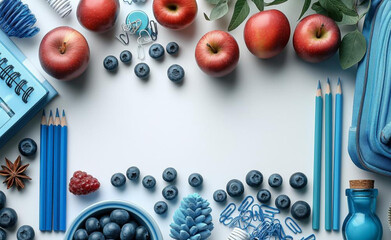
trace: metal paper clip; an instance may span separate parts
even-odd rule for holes
[[[153,20],[152,19],[149,23],[150,26],[149,26],[151,33],[151,37],[153,41],[156,41],[157,40],[158,32],[157,23]]]
[[[254,198],[251,196],[247,196],[242,202],[239,206],[238,209],[239,212],[243,212],[248,210],[253,203],[254,202]]]
[[[316,238],[314,234],[309,235],[308,237],[304,237],[300,239],[302,240],[316,240]]]
[[[234,219],[230,216],[235,212],[236,208],[236,205],[233,203],[229,203],[226,208],[222,211],[220,215],[219,222],[225,225],[226,226],[230,224],[233,220]]]
[[[116,39],[120,41],[123,45],[128,45],[129,43],[129,37],[127,33],[128,32],[123,32],[125,33],[122,33],[117,36],[116,35]]]
[[[291,217],[287,217],[285,220],[285,223],[289,230],[290,230],[295,234],[302,233],[302,229],[300,227]]]

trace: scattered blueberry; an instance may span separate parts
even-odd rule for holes
[[[170,80],[177,83],[180,82],[182,82],[185,75],[185,71],[184,70],[181,66],[177,64],[174,64],[170,66],[167,71],[167,75]]]
[[[115,209],[117,210],[113,210],[110,215],[110,220],[115,223],[116,223],[120,226],[122,226],[128,222],[129,222],[130,218],[130,217],[129,213],[125,210],[121,209]]]
[[[188,184],[189,182],[190,186],[194,187],[198,187],[202,185],[203,181],[203,177],[198,173],[194,173],[190,175],[188,179]]]
[[[152,58],[157,59],[161,58],[164,54],[164,49],[162,45],[157,43],[154,44],[153,43],[149,49],[149,54]]]
[[[306,175],[300,172],[296,172],[298,173],[295,173],[291,176],[289,181],[291,186],[296,189],[300,189],[304,188],[307,184],[308,181]]]
[[[230,195],[232,197],[240,197],[244,192],[244,186],[242,182],[236,179],[235,179],[228,181],[226,188],[228,195]]]
[[[140,175],[140,171],[137,167],[133,166],[129,168],[128,167],[126,174],[127,178],[132,181],[134,181],[138,180]]]
[[[298,220],[302,220],[305,219],[309,217],[311,213],[311,209],[308,203],[307,203],[303,201],[298,201],[293,204],[291,209],[291,213],[294,218]]]
[[[155,213],[161,215],[167,212],[168,208],[168,207],[167,203],[163,201],[161,201],[157,202],[154,206],[154,209]]]
[[[246,183],[251,187],[258,187],[262,184],[263,180],[263,176],[261,172],[257,170],[251,170],[246,176]]]
[[[223,190],[219,189],[221,190],[216,190],[213,195],[213,197],[214,201],[219,202],[225,202],[227,198],[227,193]]]
[[[134,71],[137,77],[141,78],[142,79],[147,78],[149,76],[150,70],[149,66],[145,63],[139,63],[135,66]]]
[[[271,187],[276,188],[281,186],[283,181],[282,177],[280,176],[282,175],[277,174],[273,174],[269,177],[268,182],[270,186]]]
[[[125,50],[121,52],[120,56],[120,60],[124,63],[130,63],[132,59],[132,53],[130,51],[126,50]]]
[[[93,232],[93,234],[92,232],[90,236],[89,234],[88,240],[105,240],[105,238],[103,234],[104,233],[98,232]]]
[[[11,208],[4,208],[0,210],[0,227],[5,228],[9,228],[13,227],[16,223],[18,218],[17,214],[15,210]]]
[[[85,228],[88,234],[89,232],[89,234],[96,231],[99,231],[101,227],[99,221],[99,220],[94,217],[91,217],[87,219],[85,223]]]
[[[36,153],[37,149],[37,145],[35,141],[33,139],[29,138],[23,138],[19,143],[18,148],[20,153],[24,156],[32,156]]]
[[[135,222],[131,222],[124,225],[121,230],[120,237],[121,240],[133,240],[136,233],[137,224]]]
[[[176,179],[177,175],[177,171],[174,168],[170,167],[168,168],[166,168],[163,172],[163,176],[162,174],[163,179],[167,182],[172,182]]]
[[[111,178],[111,184],[115,187],[120,187],[124,185],[126,181],[126,178],[124,174],[120,173],[115,173]]]
[[[152,176],[148,175],[144,177],[142,181],[143,186],[148,189],[154,188],[156,184],[156,179]]]
[[[24,225],[20,227],[17,232],[17,239],[20,240],[33,240],[35,236],[35,234],[34,230],[31,226],[25,225]]]
[[[88,240],[88,234],[86,230],[84,229],[78,229],[75,233],[73,237],[73,240]]]
[[[176,198],[178,194],[178,190],[176,186],[173,185],[169,185],[165,187],[162,191],[162,193],[163,197],[167,200],[172,200]]]
[[[168,54],[173,55],[177,53],[179,49],[179,47],[177,43],[175,42],[169,42],[166,47],[166,50]]]
[[[6,196],[1,190],[0,192],[0,209],[4,208],[6,201]]]
[[[137,240],[149,240],[150,238],[148,230],[143,226],[139,226],[138,228],[137,226],[135,238]]]
[[[276,207],[279,209],[284,210],[282,209],[287,209],[289,208],[291,203],[290,198],[286,195],[280,195],[276,198],[275,203]]]
[[[257,194],[257,198],[259,202],[264,203],[268,203],[270,201],[271,197],[271,192],[266,189],[261,189]]]
[[[103,233],[106,239],[118,239],[120,236],[121,229],[119,225],[117,223],[111,222],[105,225],[103,229]]]
[[[110,217],[109,215],[106,215],[102,216],[99,220],[99,222],[102,229],[107,223],[111,222]]]
[[[7,238],[7,234],[4,230],[0,228],[0,240],[6,240]],[[76,240],[78,240],[77,238]]]
[[[118,65],[118,61],[116,57],[111,55],[107,56],[104,60],[103,64],[105,68],[109,71],[113,71],[117,69]]]

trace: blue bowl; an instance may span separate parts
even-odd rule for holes
[[[84,225],[85,220],[90,217],[104,215],[102,214],[109,213],[115,209],[122,209],[127,210],[136,221],[141,225],[145,226],[148,230],[150,234],[151,240],[162,240],[163,238],[160,230],[157,224],[154,220],[146,211],[135,205],[130,203],[119,201],[104,201],[92,205],[81,212],[77,218],[73,222],[69,228],[65,236],[64,240],[72,240],[75,232],[79,229],[82,224]]]

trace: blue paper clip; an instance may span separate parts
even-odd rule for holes
[[[264,204],[262,204],[260,208],[263,210],[264,214],[264,215],[268,215],[272,217],[273,219],[275,215],[275,214],[279,214],[280,212],[281,211],[277,208],[272,207]],[[266,214],[267,213],[269,214]]]
[[[254,198],[251,196],[247,196],[242,202],[239,206],[238,209],[239,212],[242,212],[247,211],[254,202]]]
[[[300,239],[302,240],[316,240],[316,238],[314,234],[309,235],[308,237],[304,237]]]
[[[251,210],[253,214],[253,220],[256,221],[264,221],[264,215],[260,205],[258,204],[254,204],[251,208]],[[258,209],[253,209],[256,208]]]
[[[236,205],[233,203],[229,203],[226,208],[222,211],[220,215],[219,222],[227,226],[231,224],[233,220],[233,217],[230,216],[235,212],[236,208]]]
[[[285,220],[285,223],[289,230],[290,230],[295,234],[302,233],[302,229],[300,227],[291,217],[287,217]]]

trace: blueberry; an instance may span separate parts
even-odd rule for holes
[[[216,190],[213,195],[213,197],[214,201],[219,202],[225,202],[227,198],[227,193],[223,190],[219,189],[221,190]]]
[[[124,185],[126,181],[126,178],[124,174],[120,173],[115,173],[111,178],[111,184],[115,187],[120,187]]]
[[[106,239],[115,239],[119,238],[121,230],[120,226],[117,223],[111,222],[105,225],[103,229],[103,233]]]
[[[148,175],[144,177],[142,181],[143,186],[148,189],[154,188],[156,184],[156,179],[152,176]]]
[[[251,170],[246,176],[246,182],[249,186],[254,187],[258,187],[262,184],[263,180],[263,176],[261,172],[257,170]]]
[[[294,218],[298,220],[302,220],[307,218],[309,217],[311,213],[311,209],[309,204],[303,201],[298,201],[293,204],[291,209],[291,213]]]
[[[4,208],[4,207],[6,203],[6,196],[1,190],[0,193],[0,209]]]
[[[128,222],[129,222],[130,218],[130,217],[129,213],[125,210],[121,209],[115,209],[117,210],[113,210],[110,215],[110,220],[115,223],[116,223],[120,226],[122,226]]]
[[[4,230],[0,228],[0,240],[6,240],[7,238],[7,234]]]
[[[133,240],[135,236],[136,232],[136,230],[138,226],[135,222],[131,222],[124,225],[121,230],[120,237],[121,240]]]
[[[163,176],[162,174],[163,179],[167,182],[172,182],[176,179],[177,175],[177,171],[174,168],[170,167],[168,168],[166,168],[163,172]]]
[[[15,210],[11,208],[4,208],[0,210],[0,227],[5,228],[12,228],[16,223],[18,218],[17,214]]]
[[[125,50],[121,52],[120,56],[120,60],[124,63],[130,63],[132,59],[132,53],[130,51],[126,50]]]
[[[162,193],[163,197],[167,200],[172,200],[176,198],[178,194],[178,190],[176,186],[173,185],[169,185],[165,187],[162,191]]]
[[[35,236],[35,234],[34,230],[31,226],[25,225],[24,225],[20,227],[17,232],[17,239],[20,240],[33,240]]]
[[[102,216],[99,220],[99,222],[102,229],[107,223],[111,222],[110,217],[109,215],[106,215]]]
[[[202,185],[203,181],[203,177],[198,173],[194,173],[190,175],[188,179],[188,184],[189,182],[190,186],[194,187],[198,187]]]
[[[167,71],[167,75],[170,80],[177,83],[182,82],[185,75],[184,69],[179,65],[178,64],[174,64],[170,66]]]
[[[277,174],[273,174],[269,177],[268,182],[270,186],[271,187],[276,188],[281,186],[283,181],[282,177],[280,176],[282,175]]]
[[[29,138],[23,138],[19,143],[18,148],[20,153],[24,156],[32,156],[36,153],[37,149],[37,145],[35,141],[33,139]]]
[[[289,208],[291,203],[290,198],[286,195],[280,195],[276,198],[275,203],[276,207],[279,209],[284,210],[282,209],[287,209]]]
[[[85,228],[88,234],[89,232],[89,234],[96,231],[99,231],[101,227],[99,220],[94,217],[91,217],[87,219],[85,223]]]
[[[140,171],[138,167],[133,166],[129,168],[128,167],[126,174],[127,178],[132,181],[136,181],[138,180],[140,175]]]
[[[88,240],[88,234],[86,230],[84,229],[78,229],[75,233],[73,237],[73,240]]]
[[[149,76],[150,70],[149,66],[145,63],[139,63],[135,66],[134,71],[137,77],[141,78],[142,79],[147,78]]]
[[[175,42],[169,42],[166,47],[166,50],[168,54],[173,55],[177,53],[179,49],[179,47],[177,43]]]
[[[164,54],[164,49],[162,45],[157,43],[154,44],[153,43],[149,49],[149,54],[152,58],[157,59],[161,58]]]
[[[226,188],[228,195],[230,195],[232,197],[240,197],[244,192],[244,186],[242,182],[236,179],[235,179],[228,181]]]
[[[308,181],[306,175],[300,172],[296,172],[298,173],[294,173],[290,178],[289,182],[292,187],[293,188],[297,189],[301,189],[305,187],[306,186]]]
[[[150,238],[148,230],[143,226],[138,226],[140,227],[137,227],[136,231],[135,240],[149,240]]]
[[[167,212],[168,208],[168,207],[167,203],[163,201],[161,201],[157,202],[154,206],[154,209],[155,213],[161,215]]]
[[[259,202],[264,203],[268,203],[270,201],[271,197],[271,192],[266,189],[261,189],[257,194],[257,198]]]
[[[105,238],[103,234],[104,233],[98,232],[93,232],[93,234],[92,232],[90,236],[89,234],[88,240],[105,240]]]
[[[118,61],[116,57],[111,55],[107,56],[104,60],[103,64],[105,68],[109,71],[113,71],[117,69],[118,65]]]

